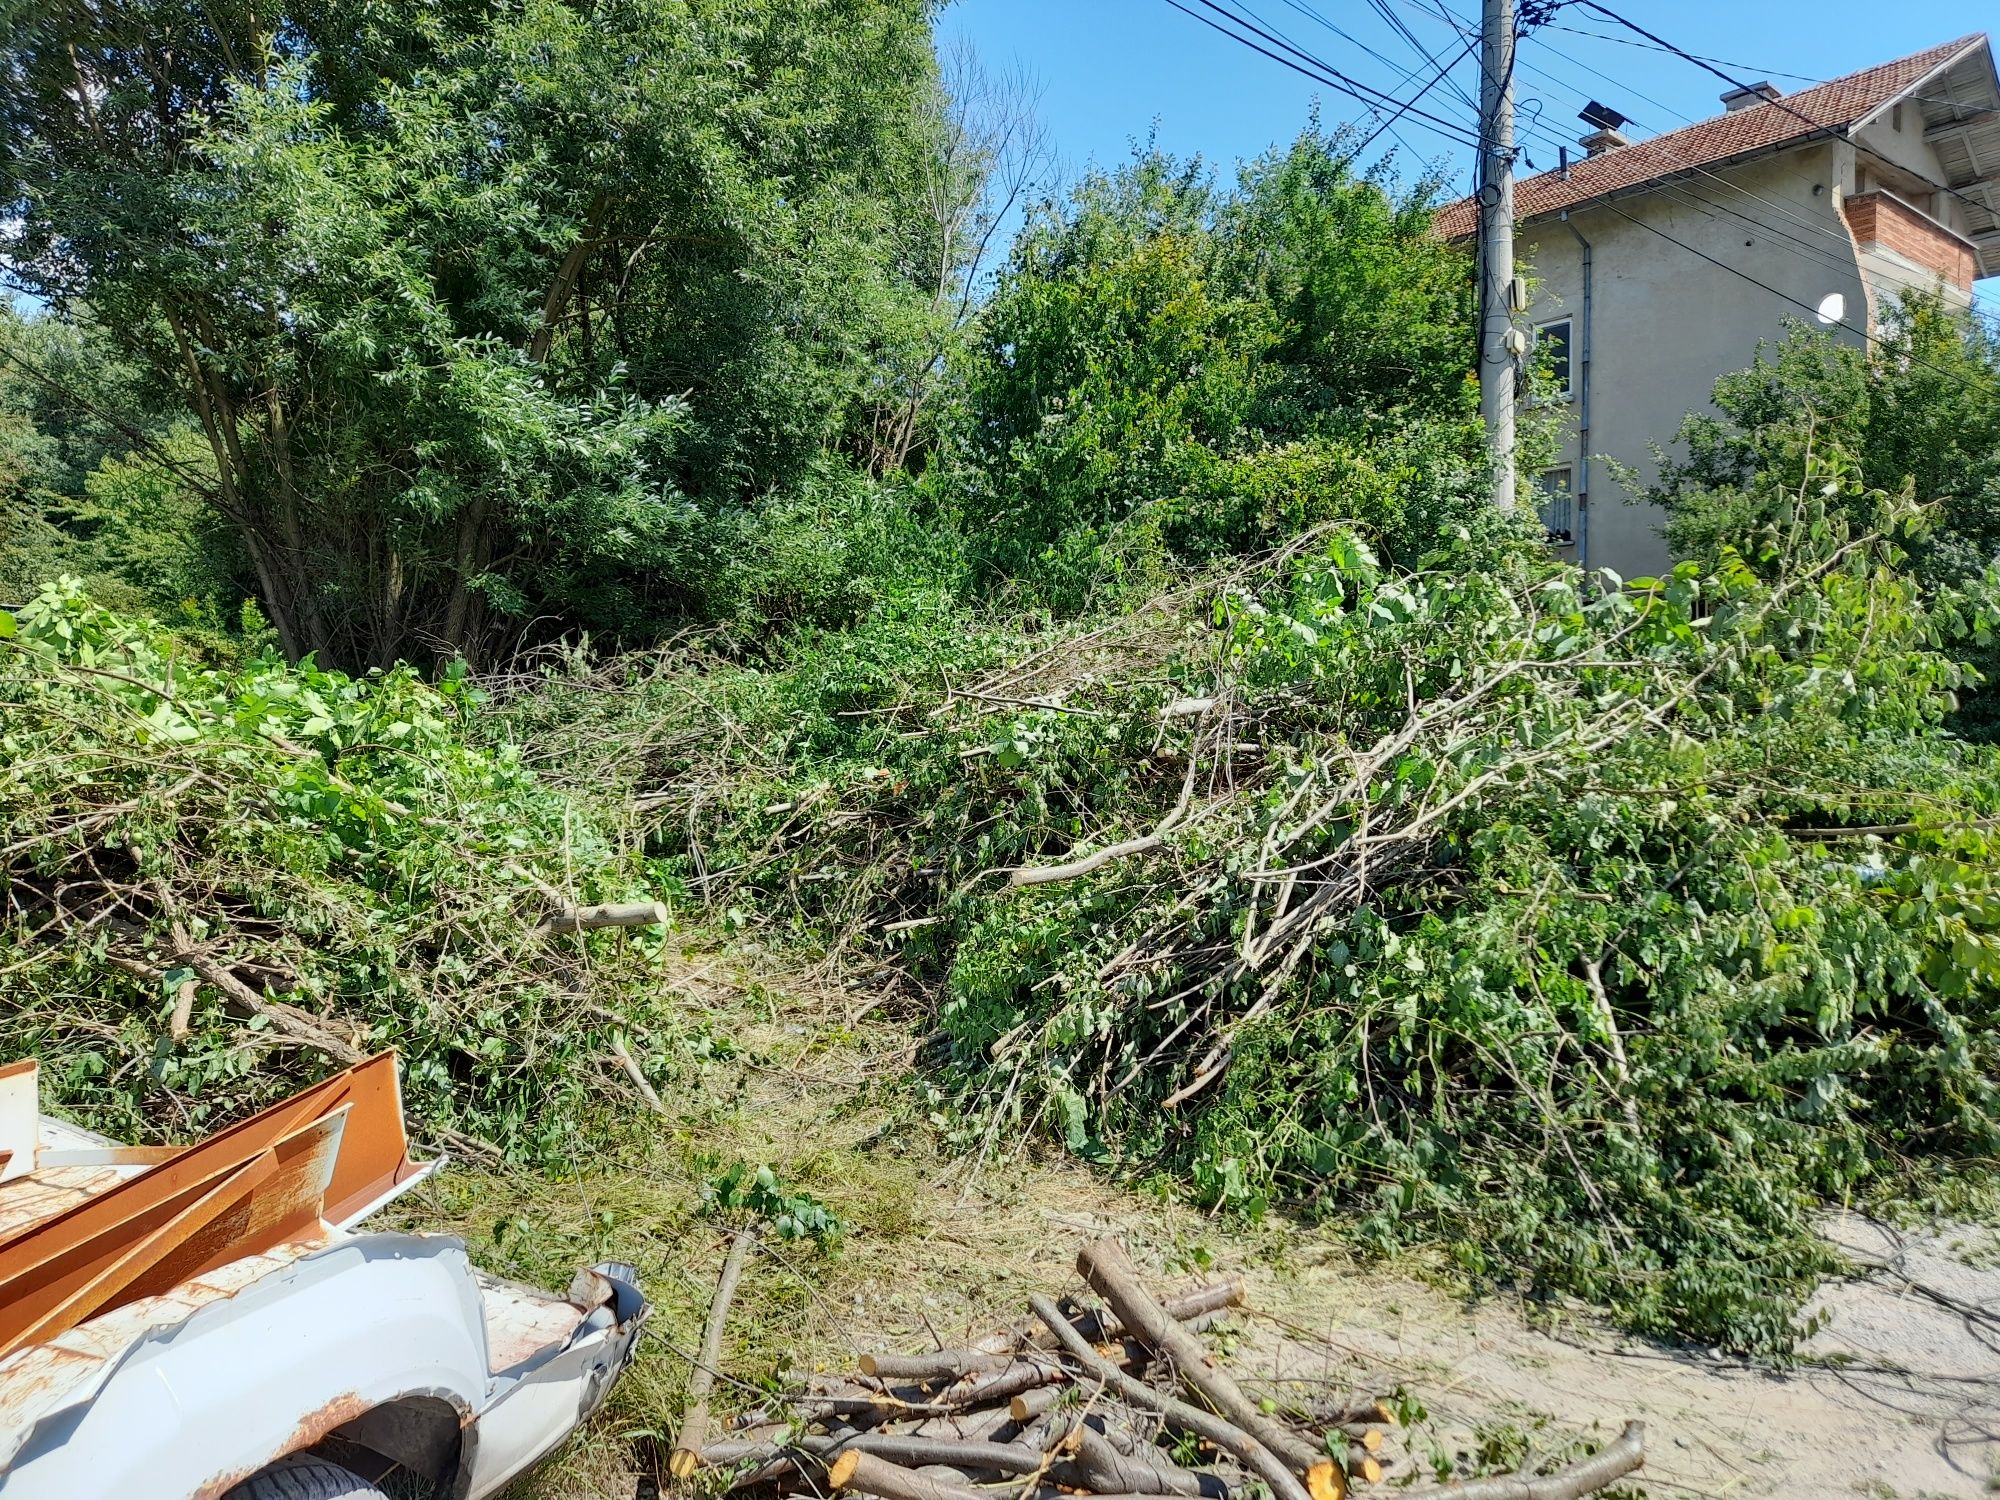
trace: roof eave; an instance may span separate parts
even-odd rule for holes
[[[1664,184],[1680,182],[1759,160],[1799,147],[1847,137],[1851,128],[1847,124],[1817,127],[1810,132],[1719,158],[1685,166],[1647,178],[1642,181],[1602,192],[1566,205],[1519,218],[1517,227],[1559,220],[1561,216],[1618,200],[1655,191]]]
[[[1995,77],[1993,60],[1987,36],[1980,34],[1968,39],[1960,49],[1853,122],[1849,128],[1857,131],[1875,123],[1901,102],[1958,65],[1970,54],[1976,51],[1986,51],[1989,79],[1995,83],[1996,93],[2000,93],[2000,77]]]

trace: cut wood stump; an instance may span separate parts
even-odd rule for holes
[[[837,1456],[828,1471],[828,1480],[833,1489],[877,1496],[881,1500],[989,1500],[981,1492],[968,1486],[917,1473],[872,1454],[851,1449]]]

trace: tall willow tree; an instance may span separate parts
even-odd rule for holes
[[[159,387],[183,402],[214,456],[204,499],[236,532],[286,650],[348,665],[410,655],[491,654],[537,615],[615,629],[695,611],[743,517],[831,451],[866,447],[883,351],[934,339],[933,294],[907,268],[935,262],[914,205],[935,177],[939,84],[923,0],[0,0],[0,251],[17,279],[60,314],[87,307]]]

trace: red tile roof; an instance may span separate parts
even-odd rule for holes
[[[1787,95],[1779,100],[1737,110],[1655,137],[1572,162],[1567,177],[1555,170],[1516,182],[1516,218],[1527,220],[1687,171],[1694,166],[1706,167],[1823,132],[1843,130],[1899,96],[1958,55],[1985,42],[1984,34],[1975,34]],[[1450,239],[1473,234],[1478,226],[1475,201],[1467,197],[1440,208],[1435,221],[1436,232]]]

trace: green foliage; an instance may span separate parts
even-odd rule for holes
[[[1088,1157],[1179,1174],[1204,1200],[1250,1214],[1273,1202],[1336,1217],[1377,1249],[1441,1243],[1467,1275],[1606,1301],[1633,1327],[1773,1354],[1791,1347],[1799,1305],[1832,1260],[1812,1223],[1820,1203],[1896,1192],[1916,1164],[1981,1159],[2000,1147],[2000,919],[2000,763],[1942,729],[1966,677],[1957,655],[1992,631],[1995,581],[1928,590],[1905,573],[1923,518],[1828,458],[1806,471],[1775,549],[1603,593],[1502,528],[1449,542],[1420,569],[1393,566],[1338,529],[1124,616],[973,639],[954,672],[949,647],[876,619],[781,674],[745,674],[680,728],[671,678],[646,692],[647,762],[682,792],[661,809],[653,838],[667,865],[754,930],[893,952],[906,972],[942,985],[935,1076],[967,1145],[1033,1125]],[[1159,830],[1159,845],[1020,888],[1009,870],[1058,865]]]
[[[1863,489],[1897,493],[1908,487],[1919,502],[1937,505],[1939,514],[1912,547],[1912,565],[1926,581],[1950,582],[1979,577],[2000,553],[2000,348],[1982,321],[1946,309],[1935,296],[1905,293],[1881,338],[1865,350],[1798,324],[1783,342],[1761,351],[1751,368],[1721,377],[1712,398],[1721,416],[1691,415],[1679,435],[1688,457],[1665,463],[1652,497],[1669,511],[1668,539],[1680,553],[1711,557],[1721,544],[1746,548],[1745,537],[1754,526],[1777,524],[1787,496],[1800,483],[1811,455],[1839,452],[1855,465]]]
[[[1234,191],[1220,191],[1204,166],[1147,150],[1117,172],[1088,174],[1066,201],[1037,204],[980,318],[963,368],[955,446],[932,480],[954,491],[986,576],[1026,576],[1057,608],[1073,612],[1108,586],[1143,592],[1179,566],[1272,543],[1301,509],[1339,513],[1374,529],[1387,546],[1422,553],[1437,534],[1429,507],[1410,496],[1459,489],[1479,450],[1465,381],[1470,279],[1462,254],[1430,235],[1427,184],[1408,194],[1382,178],[1354,174],[1341,136],[1312,126],[1293,145],[1245,166]],[[1311,505],[1272,505],[1273,491],[1312,489]]]
[[[120,358],[96,325],[19,316],[10,309],[0,311],[0,600],[25,601],[62,573],[81,576],[97,598],[120,607],[155,611],[179,624],[217,634],[251,588],[236,540],[203,503],[198,486],[213,473],[205,441],[160,409],[134,369]]]
[[[0,1050],[41,1058],[50,1098],[68,1112],[123,1137],[183,1134],[280,1095],[331,1065],[318,1036],[367,1053],[393,1047],[402,1053],[407,1104],[420,1133],[449,1141],[482,1140],[521,1160],[567,1161],[577,1123],[611,1091],[598,1058],[610,1029],[656,1074],[671,1066],[682,1041],[645,977],[662,960],[659,937],[538,939],[530,934],[555,889],[583,901],[643,892],[644,871],[616,852],[574,802],[542,785],[513,750],[466,743],[480,696],[457,671],[428,686],[406,667],[357,679],[265,655],[218,667],[157,627],[106,612],[65,581],[0,623],[0,967],[8,971]],[[168,1022],[183,983],[195,984],[188,1034],[177,1038]],[[248,1015],[232,981],[266,1008]]]
[[[1792,508],[1791,496],[1811,463],[1852,469],[1857,481],[1846,503],[1849,520],[1862,521],[1869,491],[1907,492],[1933,512],[1924,533],[1911,542],[1910,569],[1929,586],[1949,586],[1977,579],[2000,558],[2000,344],[1983,321],[1946,308],[1937,297],[1905,292],[1882,337],[1864,351],[1800,324],[1746,370],[1719,379],[1713,400],[1721,416],[1690,415],[1680,434],[1685,460],[1662,459],[1660,480],[1650,493],[1668,512],[1666,535],[1678,553],[1711,559],[1728,547],[1763,567],[1776,557]],[[2000,740],[2000,701],[1990,688],[1973,688],[1952,721],[1960,732],[1988,742]],[[1988,682],[2000,675],[2000,654],[1981,643],[1969,656]]]
[[[488,10],[436,3],[253,8],[123,0],[103,10],[14,5],[0,19],[11,87],[0,104],[6,257],[14,275],[65,316],[90,314],[155,386],[172,393],[211,451],[200,501],[233,530],[288,655],[381,666],[415,653],[485,657],[544,614],[599,631],[635,632],[707,616],[715,575],[775,496],[791,495],[829,452],[866,444],[885,360],[936,342],[939,255],[950,274],[962,246],[927,232],[941,117],[927,6],[918,0],[632,0],[581,8],[550,0]]]
[[[846,1230],[842,1220],[809,1192],[788,1192],[768,1164],[753,1168],[739,1161],[703,1186],[704,1210],[712,1214],[734,1216],[749,1215],[753,1220],[768,1223],[781,1240],[811,1239],[824,1252],[836,1249]]]

